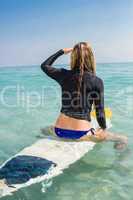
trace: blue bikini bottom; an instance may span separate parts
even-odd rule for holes
[[[72,130],[59,128],[55,127],[54,130],[55,128],[55,132],[58,137],[66,139],[78,139],[85,135],[91,133],[89,134],[94,135],[95,133],[95,129],[93,128],[89,128],[91,129],[83,131],[79,130]]]

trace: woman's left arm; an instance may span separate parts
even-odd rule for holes
[[[96,111],[96,115],[97,119],[99,125],[103,130],[106,129],[106,120],[104,108],[104,86],[103,82],[99,77],[96,81],[96,95],[95,93],[96,97],[94,99],[94,103]]]

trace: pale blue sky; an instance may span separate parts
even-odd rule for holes
[[[0,65],[19,65],[40,64],[45,58],[59,49],[67,47],[72,47],[76,42],[83,41],[89,41],[93,46],[97,62],[120,62],[133,61],[133,0],[60,0],[0,0],[0,22],[1,26],[0,35]],[[68,63],[68,56],[63,56],[57,63]]]

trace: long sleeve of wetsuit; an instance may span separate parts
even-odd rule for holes
[[[104,88],[103,81],[100,79],[99,78],[96,82],[96,91],[95,89],[96,95],[94,99],[94,103],[96,111],[96,117],[99,125],[102,129],[106,129],[106,121],[104,107]]]
[[[57,58],[64,54],[64,52],[62,49],[58,51],[54,54],[48,58],[41,64],[41,68],[44,73],[45,73],[50,77],[60,83],[61,79],[62,81],[63,75],[62,77],[63,73],[64,70],[66,70],[62,68],[58,69],[52,66],[51,66]]]

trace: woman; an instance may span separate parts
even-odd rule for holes
[[[55,124],[54,129],[55,134],[59,137],[67,139],[96,141],[94,142],[106,141],[111,140],[109,141],[121,142],[116,145],[120,147],[123,144],[127,142],[127,138],[123,136],[117,136],[111,133],[107,132],[106,127],[106,122],[104,110],[104,87],[103,82],[96,74],[95,59],[91,48],[89,44],[85,42],[80,42],[73,47],[75,48],[68,48],[62,49],[57,52],[46,60],[41,64],[41,69],[50,77],[55,80],[60,84],[62,91],[62,105],[61,109],[60,114]],[[69,54],[67,53],[71,53],[71,69],[69,70],[63,68],[57,69],[51,66],[55,60],[59,57],[64,54]],[[92,106],[94,106],[96,110],[96,115],[98,123],[100,128],[95,131],[93,127],[92,129],[90,113],[92,109]]]

